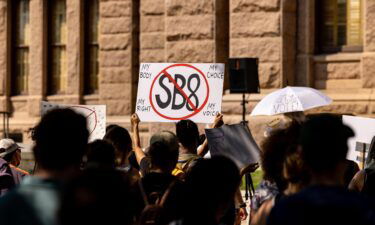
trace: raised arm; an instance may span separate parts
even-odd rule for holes
[[[140,120],[137,114],[133,114],[131,117],[132,130],[133,140],[133,150],[135,153],[138,164],[140,165],[141,160],[146,156],[141,147],[139,133],[139,126]]]
[[[202,157],[206,154],[207,154],[208,150],[209,150],[208,146],[208,142],[207,137],[204,142],[197,150],[197,154]],[[217,128],[223,125],[223,115],[219,113],[218,113],[215,118],[214,122],[211,126],[211,128]]]

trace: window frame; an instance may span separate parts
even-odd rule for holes
[[[46,62],[47,74],[46,78],[47,90],[47,95],[62,95],[66,94],[67,83],[66,82],[66,87],[60,88],[60,90],[55,90],[52,88],[53,80],[53,68],[54,70],[53,61],[54,63],[53,56],[53,51],[56,47],[60,48],[64,48],[65,52],[66,55],[67,53],[67,39],[65,44],[61,43],[53,43],[53,33],[54,31],[52,15],[53,16],[52,8],[55,3],[55,1],[61,1],[59,0],[47,0],[46,3],[46,32],[46,49],[47,57]],[[61,0],[65,2],[65,11],[66,27],[67,25],[67,0]],[[65,61],[65,65],[66,71],[68,68],[67,61]],[[68,74],[66,74],[66,79],[68,79]],[[69,35],[67,34],[68,30],[66,30],[66,35]],[[63,81],[62,77],[60,77],[60,81],[62,79]],[[68,38],[67,36],[65,37]],[[62,75],[61,73],[60,76]]]
[[[338,53],[342,52],[347,53],[359,52],[363,52],[363,41],[361,45],[351,45],[345,44],[347,45],[327,46],[323,46],[322,41],[322,37],[323,17],[323,9],[322,2],[327,0],[317,0],[315,7],[315,54],[323,54]],[[360,18],[361,22],[360,29],[360,36],[363,40],[363,29],[364,31],[363,22],[363,0],[360,0]],[[347,20],[350,10],[348,6],[350,0],[347,0],[346,3],[347,4],[346,11],[346,18]],[[348,21],[346,20],[346,42],[348,42]],[[337,30],[338,25],[336,20],[335,22],[335,29]],[[337,12],[335,12],[335,18],[336,16]],[[335,40],[338,34],[334,34],[336,35]]]
[[[16,21],[16,26],[10,26],[10,48],[11,50],[9,54],[10,58],[10,96],[23,96],[28,95],[29,91],[28,89],[29,87],[28,83],[30,76],[30,43],[26,44],[18,44],[18,37],[21,33],[18,33],[18,4],[20,4],[21,0],[15,0],[17,1],[12,0],[9,5],[10,17],[11,21]],[[18,62],[19,59],[17,54],[19,49],[27,49],[28,55],[28,72],[26,76],[25,90],[19,89],[18,80],[19,73]],[[30,27],[30,0],[28,0],[28,22]],[[24,32],[28,32],[25,29]],[[30,31],[29,34],[30,36]]]
[[[92,26],[91,22],[90,13],[90,4],[86,1],[83,2],[83,31],[84,29],[83,36],[83,46],[84,52],[83,67],[84,65],[83,72],[83,95],[94,95],[99,94],[99,73],[100,75],[99,60],[100,49],[99,40],[100,14],[100,1],[96,0],[97,2],[98,17],[97,20],[97,39],[95,43],[90,41],[91,30],[90,30]],[[96,88],[92,88],[91,81],[92,83],[91,70],[91,63],[92,55],[90,50],[93,46],[97,48],[97,57],[98,65],[96,77]]]

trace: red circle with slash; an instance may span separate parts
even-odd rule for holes
[[[201,111],[207,103],[208,102],[209,92],[209,87],[208,82],[202,71],[195,67],[189,64],[174,64],[167,67],[160,72],[159,73],[154,79],[152,83],[150,92],[149,99],[151,106],[155,112],[156,113],[160,116],[166,119],[171,120],[184,120],[189,118],[195,115]],[[155,82],[163,75],[167,77],[171,83],[172,82],[173,84],[180,93],[186,100],[190,106],[193,110],[193,112],[192,113],[182,117],[171,117],[163,114],[158,111],[154,105],[152,98],[152,94]],[[195,70],[199,73],[196,73],[201,76],[205,82],[206,86],[207,94],[206,92],[206,97],[202,105],[198,108],[193,104],[186,94],[182,89],[167,71],[167,69],[169,69],[173,67],[187,67]]]

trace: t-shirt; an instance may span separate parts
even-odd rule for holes
[[[372,204],[369,199],[365,199],[357,193],[351,192],[344,188],[339,187],[313,186],[307,188],[296,194],[285,198],[279,201],[272,210],[267,224],[272,225],[317,225],[366,225],[375,224],[375,218]]]

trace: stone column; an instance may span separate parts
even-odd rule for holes
[[[45,80],[46,72],[45,58],[46,48],[46,25],[45,16],[46,10],[45,11],[46,1],[42,0],[30,0],[30,33],[29,76],[28,80],[29,84],[28,112],[30,117],[38,117],[40,114],[40,102],[46,92],[46,78]]]
[[[140,19],[140,62],[165,62],[165,44],[166,40],[165,33],[165,0],[142,0],[140,3],[141,12]]]
[[[364,33],[364,52],[362,56],[362,88],[375,88],[375,1],[371,0],[364,0],[363,12],[364,30],[363,35]]]
[[[9,52],[8,23],[8,11],[9,13],[8,1],[2,0],[0,3],[0,111],[9,111],[9,99],[10,91],[9,86],[10,88],[9,71],[10,66],[9,57]]]
[[[282,82],[283,86],[294,85],[295,81],[295,67],[296,49],[297,23],[296,18],[297,4],[297,0],[282,0],[282,6],[281,4],[282,14],[281,22],[282,36],[282,76],[283,80]]]
[[[214,6],[214,0],[166,0],[166,17],[165,21],[166,45],[165,49],[166,53],[166,61],[171,62],[207,63],[215,61],[215,44],[214,23],[215,19]]]
[[[278,88],[282,86],[282,49],[281,26],[281,5],[280,0],[264,0],[260,1],[256,0],[232,0],[230,7],[230,57],[244,57],[259,58],[259,78],[261,88]]]
[[[66,96],[63,101],[68,104],[80,104],[80,96],[82,92],[80,83],[82,83],[82,79],[83,63],[84,65],[82,54],[83,54],[82,47],[82,20],[83,16],[81,15],[82,11],[82,1],[72,0],[67,0],[67,47],[67,58],[67,89]]]
[[[138,30],[137,12],[139,11],[139,1],[125,0],[121,1],[101,0],[100,5],[100,33],[99,37],[100,53],[100,59],[99,94],[100,102],[107,105],[107,115],[129,115],[133,110],[134,89],[132,87],[136,75],[137,78],[138,48],[138,40],[137,36]]]
[[[314,52],[315,30],[315,0],[298,0],[297,17],[297,51],[295,85],[304,86],[308,86],[313,87],[314,85],[313,56]]]

